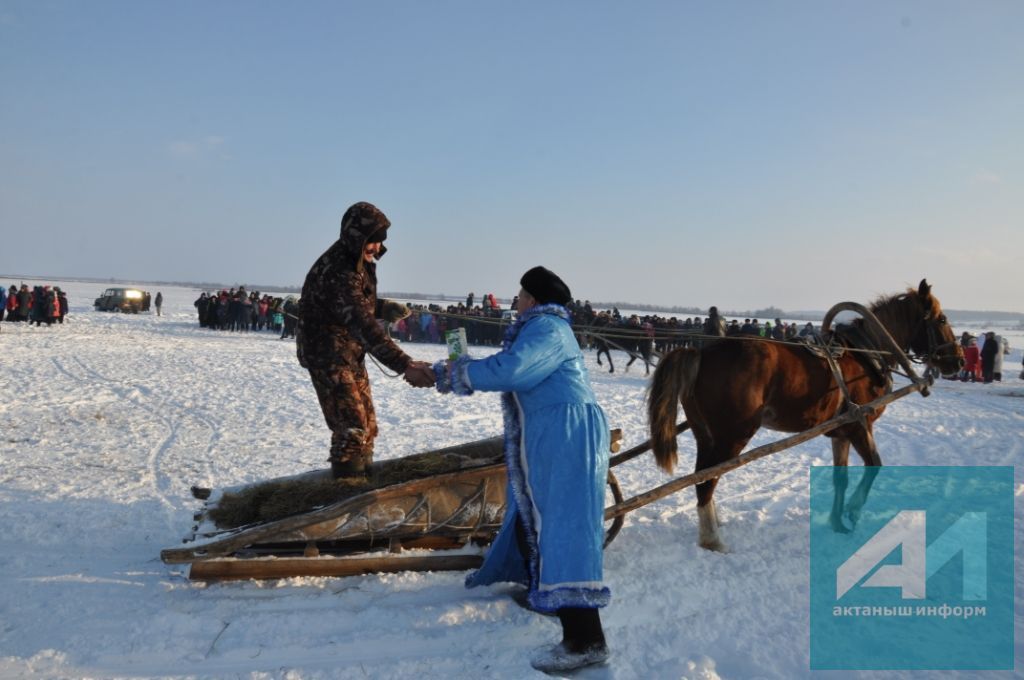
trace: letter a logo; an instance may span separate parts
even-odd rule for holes
[[[926,546],[925,511],[913,510],[902,510],[839,567],[836,573],[836,599],[840,598],[898,546],[902,546],[902,565],[882,565],[863,585],[867,587],[901,587],[903,599],[921,599],[925,597],[926,585]]]

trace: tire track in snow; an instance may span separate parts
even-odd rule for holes
[[[187,425],[189,419],[196,421],[206,432],[205,455],[200,456],[205,472],[209,473],[210,454],[220,436],[215,423],[210,419],[190,411],[171,400],[155,398],[151,388],[109,378],[87,364],[80,357],[72,357],[73,362],[83,371],[81,377],[56,359],[52,360],[58,370],[72,379],[84,384],[108,390],[116,396],[121,403],[127,402],[151,417],[152,421],[159,422],[164,430],[164,435],[157,444],[148,448],[145,465],[148,472],[140,482],[150,487],[159,501],[169,511],[168,520],[172,521],[172,513],[178,509],[172,500],[173,482],[177,477],[166,473],[166,460],[176,448],[184,445],[183,434],[196,430]]]
[[[181,432],[187,429],[184,422],[190,418],[196,420],[208,431],[205,453],[201,458],[208,474],[210,454],[219,438],[218,430],[212,420],[189,411],[183,406],[169,399],[160,399],[154,396],[151,388],[108,378],[86,364],[76,356],[75,361],[90,375],[99,381],[109,386],[123,385],[123,388],[109,387],[112,391],[163,423],[168,433],[157,446],[151,448],[147,460],[147,466],[150,472],[150,482],[160,501],[169,511],[177,508],[172,501],[172,481],[179,478],[163,471],[168,467],[165,462],[182,439]],[[167,410],[177,415],[164,415]]]
[[[139,390],[128,383],[110,379],[97,372],[77,357],[72,357],[72,361],[81,369],[82,375],[78,375],[66,366],[61,365],[57,359],[52,360],[55,366],[64,374],[80,383],[100,389],[105,389],[114,394],[120,403],[129,403],[162,424],[165,429],[166,435],[158,446],[149,448],[146,458],[146,466],[150,474],[142,477],[139,485],[148,485],[154,490],[159,501],[166,507],[173,507],[162,488],[155,467],[155,461],[159,451],[169,445],[176,437],[175,427],[169,418],[165,417],[136,397],[135,393],[142,394]]]

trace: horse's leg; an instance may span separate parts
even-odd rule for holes
[[[629,353],[630,359],[628,363],[626,365],[624,369],[624,372],[628,372],[629,367],[634,363],[637,357],[634,353],[630,352]]]
[[[846,490],[848,486],[848,464],[850,440],[835,435],[831,440],[833,455],[833,477],[834,499],[830,517],[830,525],[835,532],[842,533],[849,533],[850,529],[845,526],[842,521]]]
[[[855,491],[851,495],[846,510],[846,514],[852,529],[858,521],[875,478],[880,470],[882,462],[875,443],[874,437],[869,425],[867,429],[861,428],[850,438],[854,448],[864,461],[864,474]]]
[[[719,526],[716,508],[713,498],[713,493],[718,480],[714,479],[696,485],[698,501],[697,509],[699,524],[699,538],[698,543],[700,547],[719,552],[727,552],[727,547],[721,540],[718,530]]]
[[[699,518],[699,547],[719,552],[727,552],[728,548],[721,539],[718,532],[719,524],[716,507],[713,498],[714,491],[718,482],[718,477],[696,485],[698,520]],[[731,459],[740,453],[759,426],[760,418],[756,422],[738,441],[731,440],[719,443],[730,438],[723,435],[715,437],[713,445],[702,446],[699,438],[696,466],[696,472]],[[743,427],[737,425],[737,430]]]

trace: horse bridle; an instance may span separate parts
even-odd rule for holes
[[[918,323],[918,327],[915,331],[913,337],[915,338],[920,334],[920,325],[925,324],[927,343],[927,349],[925,354],[915,354],[910,358],[917,363],[923,363],[936,364],[944,358],[942,353],[949,348],[956,350],[958,346],[956,342],[943,342],[936,326],[948,325],[948,319],[943,313],[934,319],[935,323],[929,323],[931,317],[926,313]]]

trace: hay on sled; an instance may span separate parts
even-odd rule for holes
[[[375,489],[462,469],[468,465],[465,456],[450,455],[446,450],[403,458],[373,463],[367,476],[334,479],[319,477],[311,479],[294,478],[268,481],[251,485],[234,492],[225,492],[216,505],[209,508],[207,515],[219,528],[226,529],[273,521],[340,502]],[[477,465],[487,461],[477,460]]]

